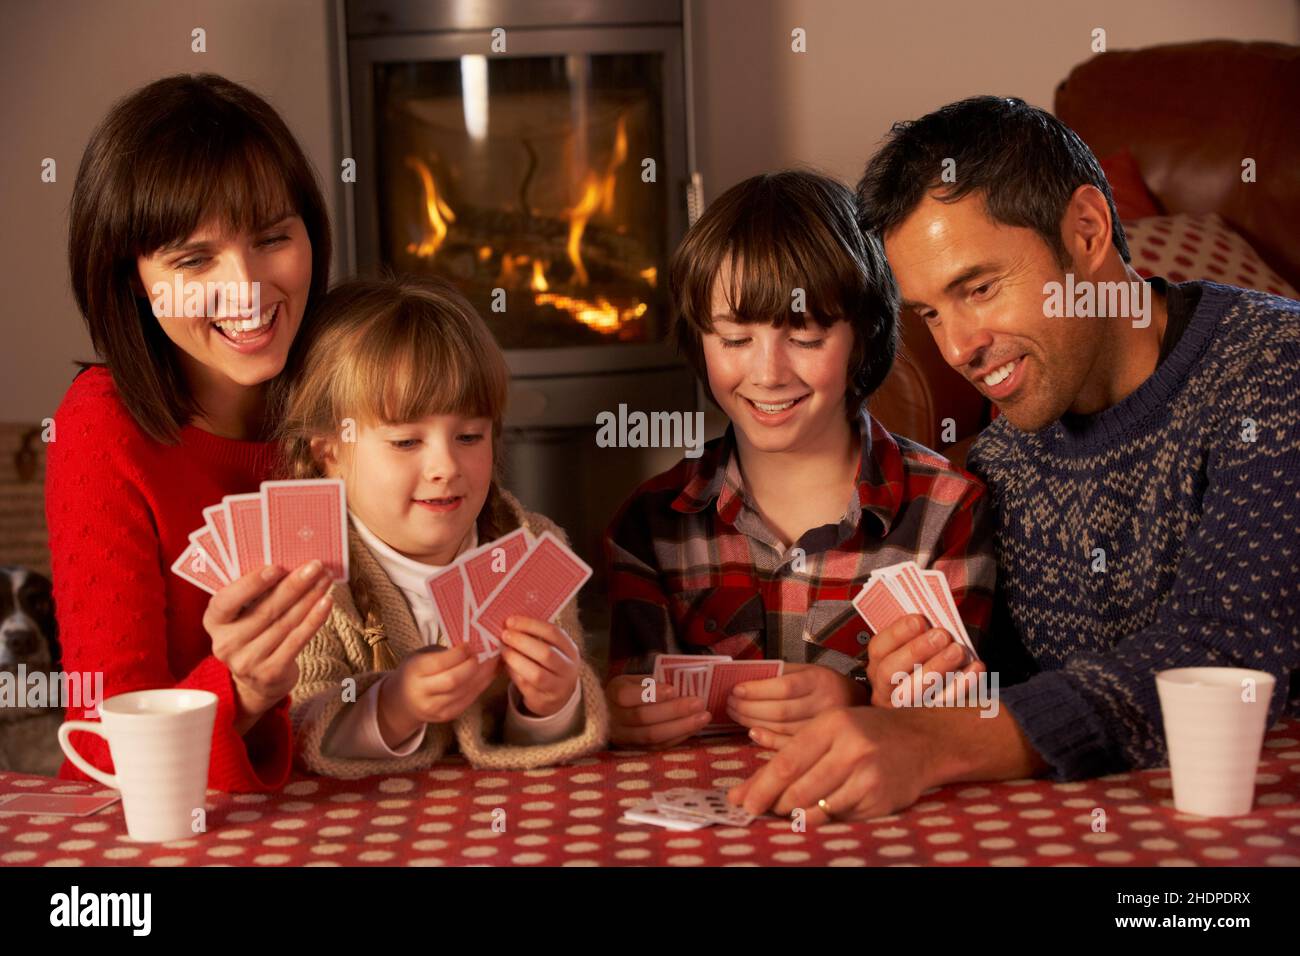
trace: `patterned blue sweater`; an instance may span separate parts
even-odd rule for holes
[[[1001,699],[1058,780],[1078,779],[1167,761],[1154,674],[1165,669],[1188,666],[1235,666],[1267,671],[1278,679],[1270,709],[1270,723],[1296,699],[1300,669],[1300,302],[1205,282],[1174,287],[1201,294],[1181,336],[1151,376],[1127,398],[1095,415],[1063,418],[1037,433],[1020,432],[1000,417],[980,437],[972,448],[968,467],[987,482],[993,498],[999,571],[995,619],[986,661],[1001,673]],[[1022,667],[1029,679],[1008,687]]]

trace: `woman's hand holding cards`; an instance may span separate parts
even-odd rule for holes
[[[737,723],[751,729],[751,738],[764,747],[777,747],[815,717],[829,709],[867,703],[866,695],[852,679],[821,665],[811,664],[787,663],[781,676],[763,680],[749,681],[735,686],[728,701],[727,714]]]
[[[642,683],[649,678],[643,675],[623,675],[611,679],[606,686],[606,695],[609,706],[611,742],[617,745],[654,748],[671,747],[686,740],[710,722],[711,716],[707,711],[705,701],[697,697],[678,697],[670,684],[655,681],[653,698],[647,701],[647,690]]]
[[[469,647],[462,644],[446,650],[430,650],[410,655],[384,680],[379,692],[379,723],[382,736],[391,748],[398,746],[425,724],[450,722],[460,716],[491,683],[498,673],[498,659],[494,657],[480,663]]]
[[[503,645],[501,656],[511,680],[518,689],[531,716],[546,717],[556,713],[569,701],[578,682],[580,653],[570,636],[556,625],[525,616],[510,616],[501,635]]]
[[[986,670],[985,664],[977,659],[963,667],[969,656],[964,646],[941,628],[928,629],[928,621],[922,615],[906,615],[883,628],[869,641],[867,675],[872,691],[870,704],[880,707],[893,707],[892,695],[900,683],[894,679],[897,674],[907,674],[909,683],[914,679],[914,667],[920,663],[923,677],[927,672],[938,672],[945,677],[945,701],[952,704],[958,685],[947,680],[947,676],[957,674],[976,675]]]
[[[326,621],[333,601],[328,592],[332,580],[319,561],[312,561],[287,574],[274,565],[258,568],[217,591],[209,602],[203,618],[203,626],[213,640],[213,655],[230,669],[236,691],[238,708],[236,727],[241,734],[251,729],[264,714],[291,692],[298,679],[297,655]]]

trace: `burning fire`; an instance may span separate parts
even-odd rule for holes
[[[422,258],[432,258],[445,239],[448,232],[448,222],[454,222],[456,216],[439,195],[432,173],[428,166],[417,158],[407,156],[405,163],[417,173],[421,180],[424,196],[425,209],[431,233],[427,233],[423,241],[418,244],[409,244],[407,250]]]
[[[599,294],[589,297],[573,295],[551,290],[554,282],[546,273],[550,263],[541,257],[502,250],[497,285],[509,288],[528,287],[538,305],[548,305],[571,314],[579,322],[602,333],[616,333],[627,323],[644,315],[649,307],[642,301],[624,307]],[[581,195],[575,204],[558,214],[569,223],[565,254],[573,274],[567,284],[573,290],[588,287],[591,281],[582,253],[583,236],[593,216],[600,215],[607,219],[614,217],[617,174],[628,157],[628,139],[625,118],[620,116],[616,125],[613,147],[603,173],[588,169],[581,180]],[[447,239],[451,223],[456,223],[456,215],[440,194],[430,166],[417,158],[408,156],[404,162],[420,179],[423,194],[424,234],[420,242],[407,244],[407,252],[424,259],[433,259]],[[478,262],[488,264],[495,251],[489,244],[470,247]],[[656,284],[657,270],[651,266],[637,271],[637,275],[652,287]],[[613,231],[621,235],[626,233],[626,225],[617,224]]]

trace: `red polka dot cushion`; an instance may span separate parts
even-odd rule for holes
[[[1143,278],[1159,275],[1176,282],[1200,279],[1267,292],[1292,298],[1300,298],[1295,289],[1265,264],[1245,239],[1233,230],[1216,214],[1183,214],[1147,217],[1124,222],[1133,267]]]

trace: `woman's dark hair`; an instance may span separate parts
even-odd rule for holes
[[[309,331],[313,306],[327,289],[332,240],[325,205],[312,168],[284,121],[265,100],[240,85],[213,74],[180,74],[155,81],[118,102],[94,132],[81,161],[71,201],[68,249],[72,289],[94,346],[113,378],[120,398],[140,428],[160,443],[176,444],[179,431],[197,411],[175,349],[154,316],[149,299],[136,295],[137,258],[188,237],[211,218],[233,232],[255,231],[294,213],[301,217],[312,246],[312,280],[299,338]]]
[[[898,289],[877,238],[863,234],[856,223],[853,194],[840,182],[811,171],[791,170],[754,176],[732,187],[712,202],[687,233],[671,259],[669,288],[674,308],[673,337],[678,348],[691,364],[712,401],[700,338],[712,331],[712,291],[717,276],[728,258],[733,264],[727,298],[739,323],[761,323],[802,329],[808,314],[823,329],[845,319],[853,329],[854,343],[849,362],[845,412],[853,420],[865,399],[879,387],[890,370],[897,350]],[[795,289],[804,290],[805,313],[793,310]]]
[[[1113,243],[1125,262],[1130,262],[1129,249],[1108,182],[1094,154],[1074,132],[1049,113],[1012,97],[978,96],[950,104],[919,119],[895,124],[881,149],[871,158],[857,187],[859,219],[864,229],[881,238],[908,217],[929,193],[942,202],[955,202],[974,192],[983,195],[988,215],[998,223],[1035,230],[1045,241],[1063,267],[1069,268],[1069,257],[1061,237],[1061,222],[1073,192],[1081,185],[1093,185],[1104,194],[1110,212]],[[953,181],[944,182],[944,169],[952,169]]]

